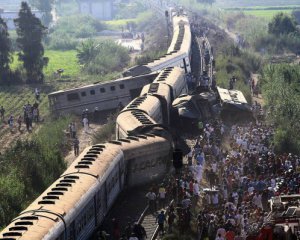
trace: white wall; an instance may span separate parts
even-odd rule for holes
[[[96,18],[102,20],[111,20],[113,16],[113,7],[112,0],[110,0],[99,2],[95,2],[87,0],[81,0],[79,4],[80,4],[80,10],[81,14],[86,14],[91,15]]]

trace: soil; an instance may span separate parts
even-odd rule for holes
[[[79,146],[79,154],[86,148],[92,145],[93,143],[93,137],[95,133],[101,129],[103,125],[101,124],[97,124],[91,123],[89,127],[89,131],[86,133],[85,133],[83,128],[78,129],[77,134],[78,139],[80,143]],[[68,167],[76,158],[76,156],[74,154],[73,148],[65,157],[65,160]]]

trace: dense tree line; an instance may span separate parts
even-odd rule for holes
[[[294,65],[270,65],[265,68],[262,75],[263,91],[264,97],[266,101],[266,107],[270,121],[276,125],[275,144],[275,148],[277,151],[297,153],[300,153],[300,137],[299,133],[300,125],[300,74],[300,66]]]
[[[32,13],[30,8],[26,2],[22,2],[18,18],[14,20],[16,27],[16,31],[18,36],[17,43],[19,50],[18,56],[20,61],[21,61],[26,72],[26,83],[39,83],[43,82],[43,68],[48,64],[48,59],[44,57],[44,49],[42,43],[46,28],[42,24],[40,20]],[[10,40],[7,26],[3,19],[0,16],[0,69],[1,75],[0,84],[14,84],[22,81],[20,72],[18,71],[12,72],[9,65],[12,60],[12,55],[11,40]]]

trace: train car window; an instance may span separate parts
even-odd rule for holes
[[[100,92],[103,93],[105,92],[105,88],[100,88]]]
[[[71,93],[67,95],[67,100],[70,101],[79,100],[80,98],[79,99],[79,94],[77,93]]]
[[[81,96],[84,97],[86,96],[86,92],[81,92]]]
[[[115,86],[112,86],[110,87],[111,91],[115,91]]]
[[[119,85],[120,89],[124,89],[125,87],[125,85],[123,84],[121,84]]]
[[[90,94],[93,95],[95,95],[95,90],[90,90]]]

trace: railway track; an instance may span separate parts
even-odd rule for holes
[[[112,219],[116,219],[119,224],[121,234],[124,233],[126,227],[129,223],[132,225],[137,222],[141,224],[146,229],[147,239],[154,240],[159,239],[158,232],[158,225],[156,222],[156,217],[158,213],[162,210],[167,210],[167,208],[161,208],[154,212],[150,212],[146,197],[145,196],[148,191],[153,185],[153,184],[124,191],[113,206],[111,210],[108,214],[100,228],[99,227],[98,232],[103,230],[110,235],[113,232]],[[95,240],[97,239],[97,233],[90,239]]]

